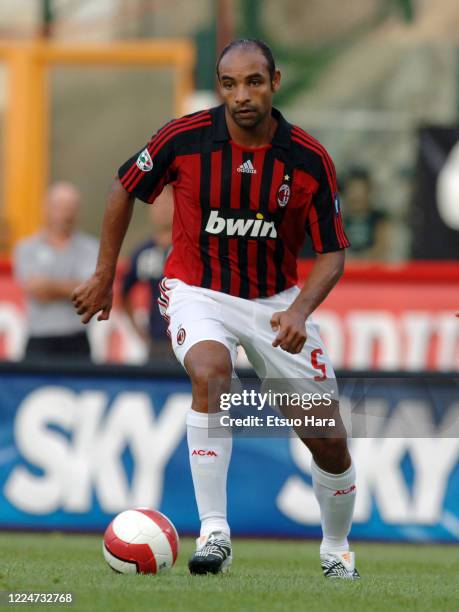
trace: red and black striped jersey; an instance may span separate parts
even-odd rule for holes
[[[144,148],[123,164],[119,170],[120,181],[126,190],[145,202],[152,204],[167,182],[172,184],[174,196],[173,247],[165,265],[165,276],[177,278],[191,285],[208,288],[248,299],[273,295],[297,283],[297,258],[306,234],[310,236],[315,251],[321,253],[339,250],[350,245],[343,229],[334,164],[323,146],[303,130],[288,123],[277,109],[271,110],[278,126],[270,144],[255,148],[243,147],[231,140],[226,123],[224,105],[171,121],[156,133]]]

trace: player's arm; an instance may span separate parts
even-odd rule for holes
[[[81,321],[87,324],[95,314],[101,311],[98,320],[105,320],[109,318],[112,302],[112,289],[115,276],[117,262],[122,243],[131,219],[133,210],[134,196],[126,191],[117,177],[113,183],[107,199],[102,226],[98,258],[95,272],[90,278],[75,289],[72,295],[72,301],[79,315],[83,315]]]
[[[95,314],[101,311],[98,320],[108,320],[112,304],[112,289],[115,276],[117,262],[122,243],[131,219],[134,200],[137,198],[147,203],[152,203],[161,192],[164,186],[173,179],[170,168],[175,155],[173,141],[173,129],[167,138],[159,132],[153,137],[144,149],[134,155],[121,166],[108,196],[104,216],[96,271],[89,280],[78,287],[72,294],[72,300],[78,314],[82,315],[82,323],[88,323]]]
[[[345,248],[349,246],[349,242],[344,232],[336,181],[336,175],[332,161],[326,153],[322,157],[322,164],[318,177],[318,185],[310,207],[306,228],[307,233],[311,236],[314,249],[317,253],[314,265],[299,295],[286,311],[274,313],[271,322],[272,329],[278,332],[272,346],[278,346],[291,353],[300,353],[306,341],[306,320],[321,303],[336,284],[343,273],[345,257]]]
[[[319,306],[336,284],[343,273],[345,256],[344,250],[317,255],[313,267],[300,293],[290,307],[285,311],[274,313],[270,323],[274,331],[280,330],[273,342],[274,347],[279,346],[290,353],[300,353],[307,339],[305,323],[310,314]]]

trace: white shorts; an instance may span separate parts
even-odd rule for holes
[[[287,309],[301,290],[296,286],[270,297],[248,300],[212,290],[189,285],[177,279],[164,278],[160,284],[161,296],[158,301],[161,314],[165,317],[168,323],[168,330],[175,355],[182,365],[189,349],[198,342],[205,340],[213,340],[222,343],[229,351],[234,369],[238,344],[243,347],[250,362],[258,377],[262,379],[299,379],[320,382],[327,380],[327,384],[336,389],[335,374],[326,350],[319,333],[319,329],[310,316],[306,322],[307,340],[300,354],[291,354],[278,347],[273,347],[272,343],[277,333],[272,330],[270,320],[274,312]]]

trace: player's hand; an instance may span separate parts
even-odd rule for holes
[[[303,348],[307,338],[305,322],[305,317],[299,313],[292,310],[276,312],[272,315],[270,322],[273,331],[278,331],[277,335],[272,344],[273,347],[278,347],[290,353],[295,354],[300,353]]]
[[[108,320],[111,310],[113,297],[112,284],[104,284],[99,277],[94,274],[91,278],[80,285],[73,291],[71,298],[78,315],[83,315],[81,319],[82,323],[87,324],[96,313],[100,312],[97,321]]]

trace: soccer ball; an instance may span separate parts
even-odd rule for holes
[[[179,545],[179,540],[177,532],[171,521],[160,512],[146,508],[137,508],[119,513],[109,525],[104,533],[103,550],[104,558],[112,569],[119,573],[126,574],[156,574],[170,569],[176,561]]]

